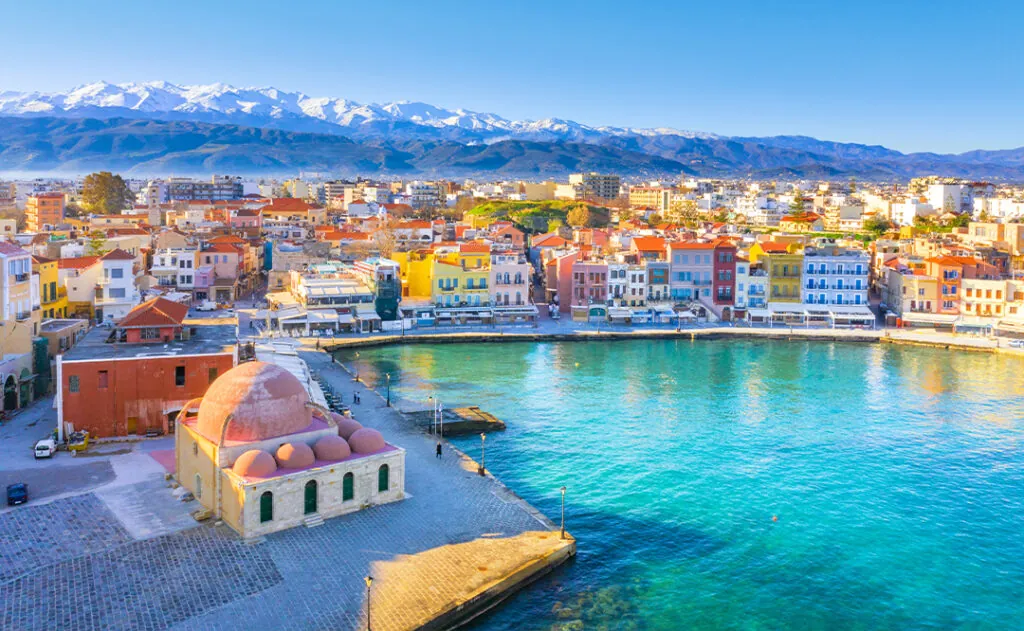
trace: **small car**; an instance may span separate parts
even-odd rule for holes
[[[26,483],[15,483],[7,486],[6,488],[7,502],[8,506],[13,506],[26,503],[28,500],[28,488]]]
[[[55,440],[51,438],[47,438],[37,442],[34,448],[34,456],[36,459],[53,457],[57,450],[57,445]]]

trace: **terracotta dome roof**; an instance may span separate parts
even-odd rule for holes
[[[277,464],[274,458],[268,452],[256,449],[252,449],[245,452],[237,458],[232,468],[235,473],[241,476],[249,478],[263,478],[271,476],[277,469]]]
[[[370,454],[375,453],[381,450],[385,447],[385,442],[380,432],[371,428],[364,427],[354,432],[348,440],[350,446],[353,452],[360,454]]]
[[[311,466],[315,463],[315,458],[313,450],[308,444],[300,442],[286,443],[280,446],[276,453],[277,464],[282,468],[291,469],[303,468]]]
[[[220,441],[222,424],[229,415],[233,415],[224,436],[228,441],[257,441],[302,431],[310,425],[312,418],[307,391],[298,379],[286,370],[273,364],[255,361],[241,364],[224,373],[209,387],[200,404],[196,427],[199,432],[214,442]]]
[[[362,425],[350,416],[345,416],[336,414],[332,414],[337,424],[339,436],[345,439],[349,439],[354,432],[362,428]]]
[[[351,454],[351,450],[349,444],[342,437],[334,435],[328,435],[321,438],[314,444],[313,449],[317,460],[328,461],[337,461],[347,459]]]

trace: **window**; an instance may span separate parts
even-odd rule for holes
[[[196,473],[194,477],[194,495],[196,499],[201,499],[202,495],[202,480],[200,474]]]
[[[175,385],[180,387],[185,385],[185,366],[176,366],[175,369]]]
[[[386,492],[389,488],[389,468],[387,464],[382,464],[378,471],[378,492]]]
[[[159,328],[152,327],[148,328],[143,328],[141,331],[141,339],[146,340],[152,340],[159,339],[160,335],[160,331]]]
[[[105,389],[108,387],[109,377],[109,372],[106,370],[98,371],[97,382],[97,387],[101,389]]]
[[[79,377],[75,375],[71,375],[73,376],[69,376],[69,391],[72,393],[78,393],[80,384],[79,383]]]
[[[211,385],[216,379],[218,375],[218,368],[213,367],[208,369],[208,380]]]
[[[269,491],[265,491],[260,497],[260,523],[265,523],[273,520],[273,494]]]
[[[119,279],[124,277],[124,270],[121,268],[112,268],[110,271],[110,277],[112,278]]]
[[[123,288],[112,288],[108,290],[110,298],[124,298],[126,295],[126,290]]]

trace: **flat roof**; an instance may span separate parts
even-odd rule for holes
[[[95,327],[78,342],[73,348],[63,355],[63,362],[122,359],[134,359],[232,353],[237,340],[236,333],[237,328],[234,320],[222,320],[217,323],[185,320],[184,327],[195,330],[195,334],[188,340],[176,340],[169,342],[139,343],[110,343],[106,341],[115,330],[102,327]]]
[[[83,324],[88,325],[88,321],[79,319],[50,319],[41,323],[40,327],[40,331],[44,333],[54,333],[76,325]]]

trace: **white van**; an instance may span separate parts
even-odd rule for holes
[[[44,439],[37,442],[34,448],[34,456],[36,459],[52,457],[57,450],[56,442],[51,438]]]
[[[217,303],[209,300],[205,300],[194,307],[195,311],[205,312],[214,311],[218,309]]]

